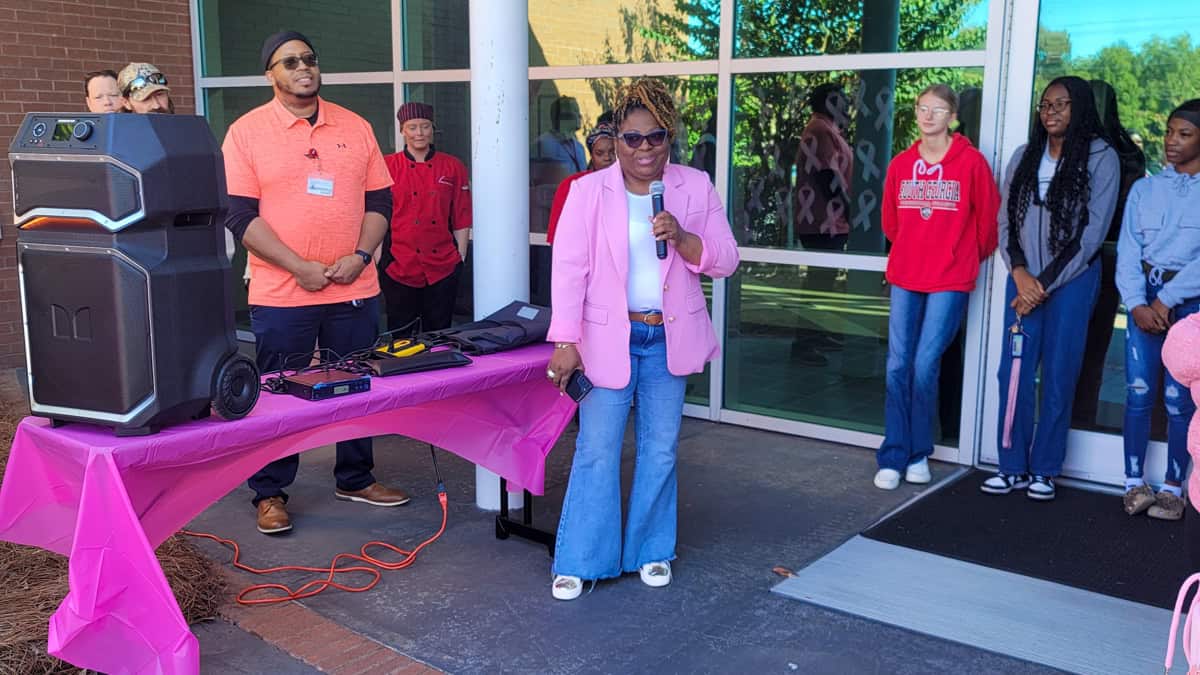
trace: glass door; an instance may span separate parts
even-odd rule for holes
[[[1025,142],[1032,116],[1032,104],[1050,80],[1061,75],[1076,75],[1091,81],[1102,115],[1115,112],[1127,138],[1137,145],[1130,154],[1140,154],[1144,161],[1143,174],[1156,174],[1163,166],[1162,140],[1168,114],[1177,104],[1200,95],[1200,12],[1195,3],[1176,0],[1134,7],[1118,0],[1097,0],[1084,4],[1069,0],[1042,0],[1014,10],[1028,13],[1024,20],[1014,19],[1014,32],[1010,72],[1015,74],[1005,88],[1006,109],[1010,111],[1002,142],[1005,168],[1017,147]],[[1101,289],[1089,324],[1079,328],[1088,332],[1083,372],[1077,385],[1064,475],[1103,483],[1120,484],[1124,478],[1122,434],[1126,392],[1125,364],[1127,313],[1114,284],[1115,246],[1120,220],[1118,213],[1101,252],[1102,276]],[[981,460],[989,464],[997,462],[998,385],[995,378],[1000,346],[990,350]],[[1151,423],[1151,443],[1144,470],[1151,483],[1161,481],[1166,464],[1165,409],[1160,400]],[[988,332],[999,346],[1003,329],[1003,290],[1007,272],[999,264],[995,270]]]

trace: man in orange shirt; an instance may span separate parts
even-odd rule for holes
[[[240,117],[230,126],[223,147],[230,204],[226,225],[248,249],[252,277],[249,289],[252,328],[257,339],[257,362],[262,372],[308,365],[314,344],[343,356],[372,346],[378,332],[379,288],[371,253],[383,239],[391,212],[391,181],[370,125],[361,117],[318,96],[321,82],[317,56],[310,41],[298,32],[286,31],[267,37],[261,54],[266,75],[274,90],[274,99]],[[407,494],[374,481],[371,438],[337,443],[335,498],[381,506],[398,506],[410,500]],[[258,529],[267,535],[291,530],[284,490],[294,480],[299,464],[298,454],[270,463],[249,480],[258,510]]]
[[[466,257],[472,218],[472,206],[467,170],[460,160],[433,147],[434,108],[426,103],[407,102],[396,112],[405,144],[404,151],[384,158],[392,180],[393,209],[390,226],[380,263],[380,282],[387,306],[387,326],[389,331],[409,326],[408,333],[448,328],[451,323],[459,279]]]

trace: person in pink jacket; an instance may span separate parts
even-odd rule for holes
[[[1173,378],[1181,384],[1189,388],[1193,401],[1200,407],[1200,314],[1192,314],[1177,322],[1170,328],[1162,349],[1162,362]],[[1186,509],[1185,522],[1185,536],[1193,570],[1200,569],[1200,514],[1196,510],[1200,504],[1200,471],[1193,470],[1188,481],[1188,501],[1192,508]],[[1193,466],[1200,466],[1200,410],[1194,412],[1188,428],[1187,445]]]
[[[676,540],[676,450],[687,376],[699,372],[718,352],[718,344],[701,286],[700,274],[715,278],[732,275],[740,260],[724,208],[705,172],[667,162],[678,117],[670,92],[656,79],[639,79],[623,89],[614,109],[617,163],[576,180],[567,197],[553,247],[552,317],[548,338],[556,347],[545,374],[552,383],[564,389],[573,371],[584,369],[595,387],[580,403],[580,426],[570,479],[560,518],[554,561],[553,597],[566,601],[580,596],[584,580],[598,580],[636,571],[649,587],[669,585]],[[621,453],[628,414],[636,395],[636,470],[623,531],[620,475]],[[655,216],[650,188],[655,181],[664,183],[663,210]],[[656,242],[666,242],[666,259],[656,257]]]

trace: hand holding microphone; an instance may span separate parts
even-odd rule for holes
[[[665,187],[662,181],[653,181],[649,188],[651,197],[653,218],[653,234],[656,239],[656,257],[661,260],[667,258],[667,240],[678,238],[678,223],[672,215],[664,210],[663,197]],[[662,218],[659,214],[665,214]]]

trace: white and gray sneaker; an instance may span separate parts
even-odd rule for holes
[[[1035,475],[1032,480],[1027,489],[1027,497],[1034,500],[1043,501],[1053,500],[1055,497],[1055,487],[1052,477]]]
[[[927,458],[923,458],[919,461],[908,465],[904,478],[906,482],[916,484],[926,484],[931,482],[931,474],[928,463]]]
[[[1013,491],[1027,488],[1030,484],[1029,478],[1027,474],[1010,475],[1002,472],[998,472],[981,484],[980,490],[985,493],[999,495],[1009,494]]]
[[[878,470],[874,478],[874,485],[879,488],[885,490],[894,490],[898,488],[900,484],[901,476],[900,472],[893,469],[884,468]]]

